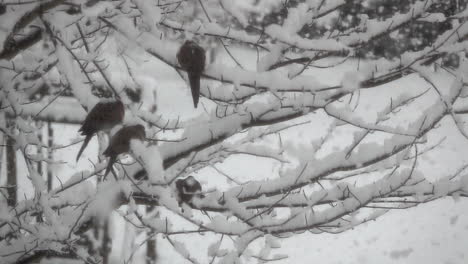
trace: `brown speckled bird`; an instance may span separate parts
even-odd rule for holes
[[[183,69],[187,71],[195,109],[197,107],[199,99],[200,89],[200,81],[201,75],[204,70],[205,66],[205,50],[200,46],[193,41],[187,40],[180,48],[177,54],[177,58],[180,65]]]
[[[113,128],[117,124],[121,123],[124,117],[124,113],[125,111],[123,103],[119,100],[115,101],[102,101],[98,103],[90,110],[83,123],[79,131],[85,138],[76,158],[76,161],[78,161],[82,153],[95,133]]]
[[[200,184],[193,176],[190,176],[184,179],[178,179],[175,184],[178,192],[178,196],[179,204],[180,205],[185,202],[185,203],[189,204],[194,196],[200,192],[201,192],[202,188]]]
[[[106,149],[102,154],[110,158],[108,164],[105,174],[106,175],[109,173],[118,156],[119,155],[130,151],[130,142],[132,139],[136,139],[144,141],[146,136],[145,129],[143,125],[137,124],[139,125],[125,126],[119,130],[112,136]]]

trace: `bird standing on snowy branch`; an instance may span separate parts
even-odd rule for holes
[[[201,75],[204,70],[205,66],[205,50],[200,46],[191,40],[187,40],[180,48],[177,54],[177,58],[179,63],[183,69],[187,71],[194,104],[194,107],[197,108],[198,103],[199,99],[200,89],[200,81]]]
[[[102,154],[110,158],[105,174],[105,176],[108,174],[116,160],[118,155],[125,153],[130,151],[130,141],[134,139],[141,140],[139,141],[144,141],[146,137],[145,129],[143,125],[137,124],[139,125],[126,126],[122,128],[113,135],[106,150]]]
[[[125,111],[123,103],[119,100],[114,101],[102,101],[97,103],[89,112],[84,121],[79,131],[85,138],[83,143],[76,157],[76,161],[78,161],[82,153],[95,133],[100,131],[109,130],[115,126],[123,121]]]
[[[202,189],[200,183],[192,176],[190,176],[184,179],[178,179],[175,184],[177,189],[178,195],[179,204],[186,203],[188,204],[195,195],[200,193]]]

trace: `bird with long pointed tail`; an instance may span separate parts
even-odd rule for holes
[[[201,75],[204,70],[205,66],[205,50],[195,42],[188,39],[180,48],[177,54],[177,58],[180,65],[187,72],[191,90],[194,106],[196,109],[198,104],[200,92],[200,81]]]
[[[120,100],[106,100],[99,102],[90,110],[83,123],[79,131],[85,138],[83,143],[76,157],[76,161],[78,161],[82,153],[96,132],[109,130],[115,126],[123,121],[125,112],[124,105]]]
[[[110,172],[114,163],[116,162],[118,155],[129,152],[130,150],[130,140],[137,140],[144,141],[146,137],[145,129],[143,125],[137,124],[138,125],[125,126],[116,132],[111,138],[108,146],[104,152],[103,151],[103,155],[109,157],[109,162],[105,174],[105,176]]]

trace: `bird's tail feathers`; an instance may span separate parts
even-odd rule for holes
[[[104,151],[102,154],[105,156],[109,156],[108,157],[112,155],[111,151],[112,152],[109,147],[109,145]]]
[[[113,155],[111,156],[110,157],[106,170],[104,177],[106,177],[108,174],[112,169],[112,167],[115,162],[117,157]]]
[[[92,137],[92,135],[86,135],[86,136],[80,149],[77,155],[76,159],[77,163],[82,153],[88,144]]]
[[[188,76],[190,84],[192,96],[194,104],[194,106],[196,109],[199,101],[200,89],[200,74],[193,72],[188,72]]]

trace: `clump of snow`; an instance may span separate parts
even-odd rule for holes
[[[164,171],[162,159],[158,147],[154,145],[145,146],[145,144],[139,140],[131,140],[130,143],[131,149],[136,159],[142,162],[142,164],[146,171],[150,182],[156,184],[160,184],[164,183]]]
[[[446,21],[446,19],[447,19],[443,13],[431,13],[426,16],[424,16],[418,19],[418,21],[428,22],[431,23],[438,23]]]
[[[228,233],[240,233],[247,228],[246,224],[243,223],[238,221],[230,221],[225,218],[226,217],[219,216],[215,216],[209,224],[207,224],[207,227],[215,230],[222,231]]]
[[[208,247],[208,256],[217,256],[219,257],[224,255],[225,251],[226,250],[222,251],[224,252],[220,251],[221,243],[223,241],[217,241],[213,243]]]
[[[241,8],[243,7],[238,5],[238,1],[224,0],[220,0],[220,3],[224,9],[237,19],[242,26],[245,27],[249,25],[248,16],[248,12],[244,12],[246,11]]]
[[[30,171],[30,178],[37,193],[38,192],[42,192],[46,190],[47,190],[47,185],[45,181],[42,177],[36,170],[32,169]]]
[[[88,18],[95,18],[97,17],[108,10],[112,10],[115,8],[113,4],[110,2],[104,2],[100,1],[88,8],[87,7],[86,5],[81,5],[81,11],[84,16]]]
[[[268,52],[265,56],[261,57],[257,64],[257,71],[262,72],[267,71],[271,65],[272,66],[275,63],[281,58],[282,54],[283,45],[275,45],[271,47],[270,52]]]
[[[133,2],[136,4],[142,15],[142,20],[144,24],[148,27],[150,32],[154,34],[159,35],[159,31],[157,30],[155,26],[160,22],[161,18],[161,10],[158,6],[153,3],[149,1],[141,0],[134,0]]]
[[[186,247],[183,243],[176,240],[172,240],[172,244],[173,244],[175,250],[181,255],[185,258],[190,258],[190,254]]]
[[[357,90],[361,88],[361,83],[364,79],[359,72],[355,71],[349,71],[351,72],[346,72],[343,77],[341,83],[343,90],[347,91],[348,92],[352,92]]]
[[[71,57],[71,56],[63,45],[58,45],[56,52],[57,56],[59,59],[60,71],[62,75],[66,77],[66,79],[69,83],[75,97],[79,100],[82,105],[89,109],[97,103],[98,99],[92,94],[90,89],[85,83],[82,79],[82,74],[80,70],[75,64]]]
[[[114,210],[121,204],[122,200],[129,196],[131,192],[131,183],[124,181],[120,181],[118,182],[104,182],[98,185],[98,189],[95,198],[91,204],[90,209],[91,213],[95,216],[101,221],[107,219],[112,212]]]

